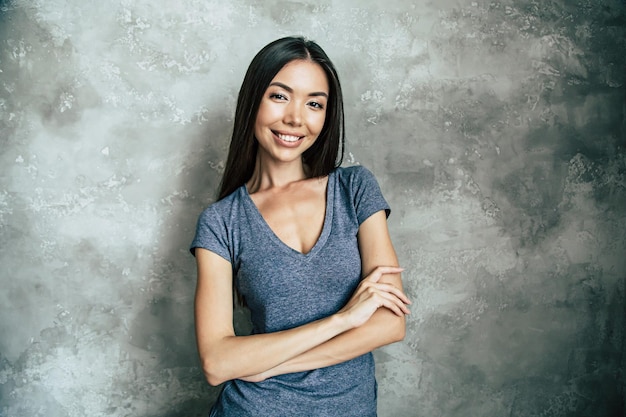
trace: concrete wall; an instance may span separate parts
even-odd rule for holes
[[[345,88],[349,151],[345,164],[365,164],[376,174],[393,209],[390,225],[405,274],[406,289],[415,302],[405,342],[377,351],[380,416],[624,416],[626,284],[626,85],[626,5],[622,0],[388,1],[359,0],[237,1],[192,0],[168,1],[4,0],[0,8],[0,415],[61,417],[106,416],[205,416],[217,390],[209,388],[199,370],[194,342],[192,308],[196,265],[187,250],[199,211],[211,202],[224,162],[238,88],[249,61],[259,48],[283,34],[303,34],[318,41],[335,61]]]

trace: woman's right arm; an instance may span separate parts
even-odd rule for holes
[[[262,373],[319,345],[346,331],[356,327],[364,321],[363,316],[380,307],[385,307],[393,311],[399,311],[405,307],[398,295],[388,292],[387,287],[382,287],[380,296],[364,300],[348,310],[299,327],[279,332],[246,336],[235,336],[233,318],[232,268],[230,263],[219,255],[205,249],[197,248],[195,252],[198,270],[198,276],[195,300],[195,321],[198,349],[203,369],[208,381],[213,386],[229,380]],[[398,272],[402,269],[389,267],[389,273]],[[372,304],[379,306],[372,310]]]

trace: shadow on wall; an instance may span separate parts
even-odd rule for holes
[[[613,288],[596,288],[592,285],[588,288],[592,294],[590,298],[588,323],[582,334],[582,339],[593,341],[588,347],[573,350],[568,359],[571,375],[579,376],[572,379],[572,384],[581,397],[593,398],[599,392],[605,395],[594,402],[580,401],[584,406],[579,409],[580,415],[617,416],[626,416],[626,348],[626,276]]]
[[[167,202],[171,205],[171,212],[161,230],[157,262],[151,273],[156,277],[166,277],[167,284],[155,291],[153,297],[136,317],[131,332],[133,345],[151,352],[158,358],[158,372],[166,373],[168,378],[180,385],[171,388],[183,392],[187,400],[174,406],[160,417],[206,416],[210,406],[220,392],[220,387],[209,387],[202,371],[196,346],[193,313],[193,302],[196,280],[195,259],[188,250],[194,235],[197,218],[201,211],[213,201],[221,179],[221,166],[219,162],[226,157],[224,139],[230,130],[230,115],[217,113],[210,116],[209,129],[200,129],[193,132],[184,131],[179,134],[192,143],[183,145],[190,149],[190,159],[186,161],[178,179],[179,198]]]

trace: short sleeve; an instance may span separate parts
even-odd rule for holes
[[[354,177],[352,183],[352,192],[358,223],[360,225],[368,218],[375,213],[381,210],[385,210],[387,218],[390,213],[390,208],[382,193],[379,185],[373,174],[365,167],[359,166],[354,168]]]
[[[195,236],[191,244],[190,249],[191,253],[195,256],[195,248],[203,248],[215,253],[232,263],[231,254],[229,247],[228,231],[222,215],[221,217],[212,205],[202,212],[198,219]]]

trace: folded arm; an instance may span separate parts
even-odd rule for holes
[[[195,306],[197,343],[203,369],[210,384],[215,385],[231,379],[262,380],[268,376],[324,367],[353,358],[381,346],[404,338],[404,314],[409,313],[405,305],[408,301],[402,290],[396,256],[389,237],[384,212],[380,211],[361,224],[358,237],[363,271],[372,271],[362,282],[346,306],[332,316],[285,331],[247,336],[236,336],[233,328],[232,289],[232,270],[229,262],[208,250],[196,249],[198,272]]]
[[[379,308],[363,325],[349,330],[325,342],[262,373],[242,379],[250,381],[258,381],[280,374],[311,370],[333,365],[355,358],[363,354],[370,352],[379,347],[402,340],[405,334],[405,314],[396,314],[387,308]],[[380,211],[363,222],[359,230],[358,239],[362,262],[362,270],[367,273],[382,265],[397,266],[398,260],[390,239],[384,212]],[[378,282],[392,285],[402,291],[402,283],[399,273],[383,274]]]
[[[273,333],[244,336],[235,336],[233,324],[233,315],[232,272],[230,263],[214,253],[204,249],[195,249],[198,268],[198,281],[196,290],[195,305],[196,338],[203,369],[210,384],[217,385],[228,380],[265,371],[318,345],[349,329],[351,324],[336,315],[292,329]]]

